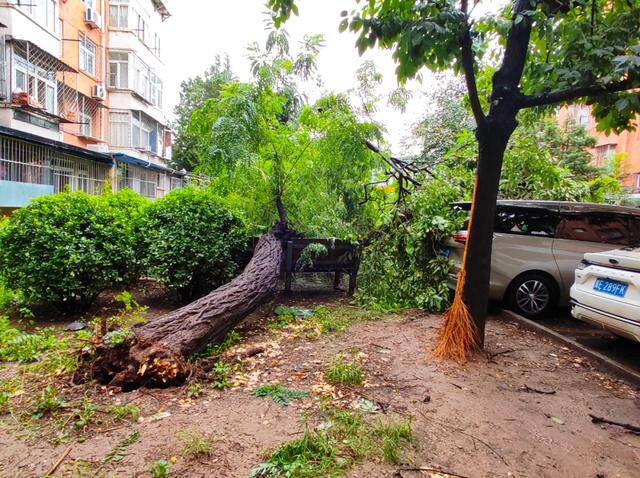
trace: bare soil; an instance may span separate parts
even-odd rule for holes
[[[275,332],[267,330],[264,323],[273,315],[273,304],[257,311],[239,326],[244,341],[233,348],[233,353],[262,344],[267,352],[243,360],[231,390],[205,389],[204,395],[194,400],[186,397],[187,387],[147,390],[116,394],[101,387],[77,389],[102,404],[135,403],[142,409],[141,421],[129,425],[96,430],[84,441],[54,445],[47,441],[30,439],[5,419],[0,434],[0,477],[41,477],[71,446],[71,450],[53,476],[106,476],[129,477],[148,476],[147,467],[161,456],[168,460],[173,477],[245,477],[264,457],[264,451],[300,436],[307,424],[314,425],[313,412],[323,394],[339,406],[354,407],[360,397],[376,402],[385,416],[412,417],[415,442],[407,452],[407,467],[371,462],[360,464],[348,473],[353,477],[422,477],[426,476],[507,477],[640,477],[640,437],[616,427],[592,424],[589,413],[640,426],[640,405],[638,388],[615,378],[572,351],[500,317],[493,317],[487,327],[486,353],[465,365],[438,361],[431,356],[442,316],[413,311],[386,315],[378,320],[358,321],[344,331],[326,334],[314,339],[285,330]],[[335,353],[357,351],[363,362],[366,380],[362,387],[336,388],[323,381],[324,366]],[[251,397],[253,387],[274,381],[311,392],[311,397],[281,408],[269,399]],[[213,456],[200,460],[183,456],[181,432],[211,433],[217,438]],[[305,308],[320,304],[349,306],[344,296],[279,298],[276,302]],[[101,466],[101,460],[118,442],[137,429],[141,440],[127,448],[122,461]],[[89,471],[79,472],[81,462],[89,463]],[[413,471],[400,468],[421,468],[441,471]]]

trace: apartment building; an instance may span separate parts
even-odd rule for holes
[[[585,105],[570,105],[559,110],[558,115],[559,120],[562,124],[569,118],[585,127],[589,134],[597,139],[595,147],[591,149],[594,166],[605,167],[609,164],[614,156],[620,159],[621,184],[633,199],[640,199],[640,130],[630,131],[625,131],[619,134],[612,133],[608,135],[596,130],[596,123],[591,113],[590,107]],[[640,129],[640,116],[636,119],[635,123]]]
[[[113,189],[130,188],[150,198],[160,197],[170,190],[185,184],[185,174],[171,170],[167,165],[171,152],[171,135],[162,102],[162,68],[160,41],[160,24],[169,17],[165,0],[0,0],[0,212],[26,205],[34,197],[70,189],[99,194],[109,182]]]

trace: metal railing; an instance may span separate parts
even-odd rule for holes
[[[104,190],[105,182],[109,179],[105,178],[93,178],[83,174],[78,175],[69,170],[63,170],[54,164],[46,163],[29,163],[0,159],[0,180],[32,184],[49,185],[53,186],[54,193],[66,191],[83,191],[89,194],[96,195],[101,194]]]

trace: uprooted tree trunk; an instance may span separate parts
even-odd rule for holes
[[[143,386],[166,386],[180,384],[190,375],[190,368],[187,362],[189,356],[201,350],[209,343],[221,342],[230,330],[259,306],[269,300],[275,292],[283,255],[281,238],[285,231],[277,226],[258,240],[252,259],[242,273],[229,282],[196,301],[159,318],[135,327],[131,338],[112,348],[101,343],[91,354],[82,357],[75,380],[95,379],[102,383],[128,390]]]

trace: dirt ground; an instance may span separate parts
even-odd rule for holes
[[[20,438],[8,419],[0,431],[0,477],[40,477],[71,447],[54,476],[108,476],[127,477],[148,476],[148,464],[164,456],[169,462],[173,477],[245,477],[264,458],[264,451],[300,436],[307,424],[314,425],[312,411],[323,393],[336,403],[350,408],[361,396],[378,404],[382,413],[392,417],[412,417],[415,440],[407,452],[408,468],[427,468],[435,471],[404,470],[400,467],[367,461],[348,472],[350,477],[582,477],[640,477],[640,437],[615,427],[592,424],[589,413],[628,423],[640,424],[640,403],[638,388],[610,376],[571,350],[496,316],[487,325],[486,354],[463,366],[436,360],[428,352],[434,347],[441,316],[412,311],[387,315],[378,320],[358,321],[343,331],[321,335],[317,340],[288,333],[287,329],[274,333],[263,325],[273,314],[273,304],[253,314],[239,327],[244,340],[233,348],[238,351],[262,344],[267,351],[242,361],[243,369],[234,379],[234,387],[225,391],[207,389],[199,399],[186,399],[185,387],[162,390],[143,390],[111,395],[97,385],[90,393],[106,403],[134,403],[141,407],[141,420],[134,424],[97,431],[85,441],[53,445],[46,441]],[[336,388],[324,383],[322,371],[327,359],[338,352],[357,351],[364,362],[365,381],[362,387]],[[250,392],[256,385],[278,382],[311,392],[311,397],[282,408],[266,398],[251,397]],[[211,433],[217,438],[214,456],[201,461],[183,457],[179,431]],[[323,303],[348,306],[346,297],[295,296],[277,301],[304,308]],[[127,448],[121,461],[101,467],[101,460],[118,442],[137,429],[141,439]],[[90,463],[88,475],[79,472],[78,463]]]

